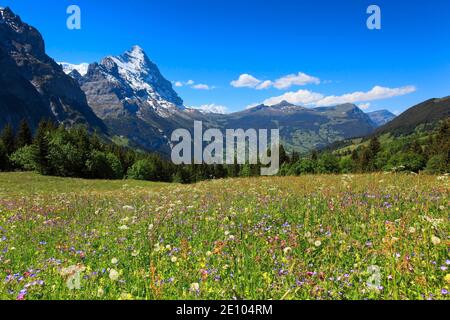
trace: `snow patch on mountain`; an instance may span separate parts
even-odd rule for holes
[[[133,100],[137,105],[141,106],[148,105],[165,117],[168,116],[162,109],[170,109],[175,108],[180,109],[184,109],[183,101],[174,90],[171,82],[164,78],[156,64],[151,61],[141,47],[137,46],[133,46],[132,48],[121,55],[117,56],[109,56],[103,59],[99,64],[95,63],[90,65],[86,74],[80,82],[84,84],[97,81],[100,74],[112,86],[116,88],[115,92],[120,92],[118,98],[123,101],[128,100]]]
[[[200,111],[202,113],[206,114],[210,113],[217,114],[228,114],[229,112],[228,108],[224,106],[220,105],[212,104],[205,104],[207,105],[196,106],[190,108],[193,109]]]
[[[67,74],[73,73],[71,72],[75,70],[82,76],[85,76],[87,73],[89,65],[88,63],[74,64],[69,63],[65,62],[60,62],[58,64],[62,65],[63,71]]]

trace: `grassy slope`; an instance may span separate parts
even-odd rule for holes
[[[21,172],[15,173],[0,173],[0,197],[19,195],[28,196],[40,194],[65,193],[94,193],[111,192],[123,189],[127,189],[131,190],[144,188],[149,189],[157,189],[168,184],[162,183],[158,183],[129,180],[90,180],[70,178],[52,177],[42,176],[35,173]]]
[[[90,181],[43,177],[25,173],[0,174],[0,272],[0,299],[127,299],[198,299],[229,298],[292,299],[433,298],[446,299],[441,291],[449,288],[446,270],[442,269],[448,262],[448,233],[449,179],[444,177],[379,174],[350,176],[278,177],[208,181],[193,185],[169,185],[129,181]],[[371,275],[367,269],[374,264],[381,268],[380,289],[370,289],[366,284]],[[70,290],[66,281],[74,269],[81,271],[80,289]]]
[[[446,97],[439,99],[431,99],[410,108],[390,122],[376,130],[375,134],[379,135],[384,133],[401,134],[409,134],[414,132],[419,125],[431,126],[441,120],[447,119],[450,115],[450,97]]]
[[[401,139],[404,141],[416,139],[419,143],[424,142],[429,138],[430,131],[423,131],[417,130],[416,132],[409,134],[395,137],[388,133],[382,134],[378,136],[380,142],[382,147],[389,147],[393,143],[398,143]],[[351,140],[351,144],[333,149],[333,153],[340,154],[350,151],[350,152],[361,147],[368,147],[370,143],[370,139],[359,138]]]

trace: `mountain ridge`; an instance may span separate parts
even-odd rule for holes
[[[367,114],[371,119],[377,126],[378,127],[380,127],[386,124],[396,118],[396,115],[385,109],[381,109],[383,110],[372,111],[374,112],[368,112]]]
[[[390,122],[379,128],[374,133],[375,135],[379,135],[387,133],[396,134],[408,134],[413,132],[418,125],[432,125],[439,121],[450,117],[450,96],[441,98],[432,98],[416,105],[408,109]]]
[[[10,110],[19,109],[18,114],[29,121],[32,127],[36,128],[37,124],[43,117],[66,125],[85,124],[90,128],[106,132],[106,127],[101,120],[97,117],[89,106],[84,93],[74,79],[64,73],[62,67],[46,54],[44,40],[38,30],[22,21],[20,17],[8,8],[0,9],[0,37],[1,59],[0,69],[3,71],[0,84],[1,90],[0,106],[2,110]],[[5,125],[7,121],[17,128],[19,115],[11,115],[0,118],[0,125]],[[15,79],[15,83],[10,83],[11,79],[5,78],[6,73]]]

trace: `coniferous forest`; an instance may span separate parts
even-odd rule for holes
[[[210,179],[217,179],[229,177],[246,177],[259,175],[260,165],[176,165],[156,154],[139,151],[107,142],[95,133],[90,133],[83,125],[67,129],[63,126],[58,126],[51,122],[42,120],[34,135],[27,122],[23,120],[16,131],[11,125],[7,125],[2,129],[0,137],[0,171],[36,171],[43,175],[97,179],[129,179],[185,183],[190,183]],[[407,172],[445,173],[450,171],[450,121],[447,119],[430,130],[418,129],[413,133],[405,136],[390,137],[389,135],[377,136],[339,147],[314,151],[307,155],[302,155],[296,152],[288,152],[280,145],[280,175],[291,176],[310,174],[364,173],[382,171]]]

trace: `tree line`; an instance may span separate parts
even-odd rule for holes
[[[217,178],[258,176],[260,172],[260,165],[220,165],[185,165],[177,166],[155,154],[143,152],[104,141],[95,133],[91,133],[83,126],[68,128],[61,125],[57,126],[52,121],[42,120],[33,135],[27,122],[23,120],[16,132],[11,125],[6,125],[0,133],[0,171],[36,171],[44,175],[93,179],[132,179],[169,182],[188,183]],[[366,143],[354,148],[350,146],[339,151],[314,151],[310,154],[302,156],[295,152],[288,154],[281,144],[280,149],[280,175],[359,173],[382,171],[399,171],[439,173],[450,173],[450,120],[445,120],[436,130],[429,133],[420,132],[381,143],[379,137],[373,137]]]
[[[75,126],[71,128],[67,128],[62,125],[55,125],[52,121],[43,120],[39,124],[34,135],[26,121],[21,122],[19,128],[15,131],[11,125],[6,125],[0,133],[0,171],[35,171],[43,175],[92,179],[132,179],[167,182],[190,183],[209,179],[244,176],[253,176],[259,173],[259,166],[239,165],[175,165],[157,154],[139,151],[131,148],[121,146],[105,140],[95,133],[90,133],[85,126]]]
[[[280,174],[285,175],[295,175],[321,173],[366,173],[383,171],[398,172],[424,172],[432,174],[450,173],[450,118],[438,124],[437,129],[429,131],[417,128],[416,132],[410,135],[393,137],[388,135],[381,137],[375,136],[359,145],[351,144],[343,148],[334,151],[326,150],[319,154],[315,151],[308,157],[298,158],[283,165]]]

